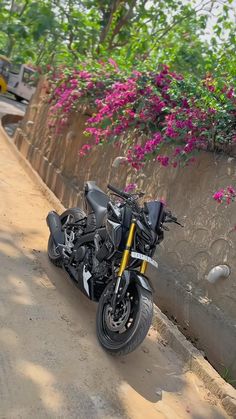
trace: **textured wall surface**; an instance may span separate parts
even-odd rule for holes
[[[195,165],[182,169],[165,169],[152,162],[146,168],[144,172],[138,175],[138,184],[146,193],[147,198],[165,198],[169,206],[183,223],[184,229],[174,225],[166,233],[165,240],[158,250],[157,257],[160,267],[159,271],[150,271],[156,291],[156,303],[171,317],[178,322],[186,335],[205,351],[207,357],[220,372],[228,368],[232,377],[236,378],[236,219],[235,203],[226,208],[215,203],[212,198],[213,191],[230,184],[236,184],[236,160],[222,155],[216,155],[202,152]],[[44,180],[65,206],[74,206],[81,203],[83,192],[83,185],[86,180],[97,180],[98,185],[105,190],[108,181],[119,187],[137,179],[129,168],[124,167],[112,168],[111,163],[117,155],[122,154],[110,146],[99,147],[86,158],[79,157],[79,150],[84,143],[88,141],[83,135],[85,123],[88,116],[82,112],[72,115],[69,127],[56,136],[47,126],[48,106],[45,100],[45,91],[41,83],[27,110],[25,117],[15,136],[15,142],[18,148],[26,157]],[[228,279],[220,280],[215,284],[208,283],[205,276],[213,266],[219,264],[229,264],[232,273]]]

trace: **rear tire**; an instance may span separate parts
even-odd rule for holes
[[[60,267],[62,266],[62,258],[58,251],[57,252],[56,246],[51,235],[52,234],[50,234],[48,242],[48,246],[47,250],[49,259],[55,266]],[[84,212],[79,208],[71,208],[73,209],[66,210],[60,217],[62,225],[63,226],[66,222],[69,215],[72,215],[74,218],[74,222],[81,220],[86,216]]]
[[[98,339],[101,345],[105,350],[113,355],[120,356],[125,355],[135,350],[142,342],[145,338],[152,323],[153,311],[153,300],[151,292],[144,289],[137,283],[132,283],[127,290],[131,296],[133,291],[134,298],[133,304],[137,304],[136,308],[131,309],[130,315],[126,323],[121,331],[115,331],[116,324],[113,318],[110,322],[111,326],[114,330],[109,330],[109,327],[108,323],[106,319],[107,306],[109,306],[110,300],[109,296],[112,285],[111,282],[105,289],[99,301],[97,313],[97,319],[96,326]],[[129,321],[133,316],[133,322],[129,327]],[[119,319],[117,323],[119,326]]]

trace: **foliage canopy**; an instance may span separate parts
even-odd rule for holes
[[[134,67],[141,70],[148,69],[155,69],[160,62],[170,65],[177,71],[202,76],[208,71],[226,71],[234,78],[236,71],[234,1],[230,0],[219,1],[215,0],[196,1],[167,0],[27,0],[0,0],[0,53],[7,55],[17,62],[31,62],[37,65],[54,64],[64,64],[68,66],[73,66],[80,62],[97,59],[106,60],[110,57],[116,61],[121,68]]]

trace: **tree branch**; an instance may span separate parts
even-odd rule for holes
[[[67,47],[68,47],[68,49],[74,57],[76,61],[78,58],[78,57],[72,46],[72,44],[74,40],[74,35],[72,31],[69,36],[69,43]]]
[[[111,45],[109,43],[108,50],[109,51],[110,51],[115,48],[125,46],[127,43],[126,39],[125,41],[121,42],[117,42]]]
[[[98,53],[99,51],[99,45],[103,44],[106,38],[111,26],[113,19],[114,15],[118,9],[123,0],[113,0],[112,4],[111,5],[109,16],[106,24],[103,28],[100,34],[99,40],[99,44],[97,50]],[[106,12],[107,11],[103,10],[103,16],[105,17]]]
[[[184,16],[183,16],[179,19],[175,20],[172,24],[167,27],[157,39],[155,43],[154,42],[151,48],[150,47],[149,53],[151,52],[164,36],[169,32],[178,24],[184,20],[189,17],[189,13]],[[153,34],[154,37],[159,31],[160,33],[160,30]]]
[[[134,7],[136,4],[137,0],[132,0],[128,10],[118,21],[112,33],[109,43],[109,49],[112,49],[112,44],[115,37],[120,31],[123,26],[130,20],[133,15],[133,11]]]
[[[29,0],[26,0],[24,5],[19,14],[19,18],[20,16],[21,18],[24,13],[29,3]]]

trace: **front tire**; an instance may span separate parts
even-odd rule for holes
[[[114,315],[111,314],[111,306],[110,304],[113,287],[111,283],[106,287],[99,301],[97,313],[97,323],[96,321],[97,336],[100,343],[103,348],[110,353],[118,356],[125,355],[135,350],[142,342],[145,338],[152,323],[153,311],[153,300],[151,292],[144,289],[138,284],[133,282],[129,286],[123,301],[118,304],[123,304],[120,318],[116,319]],[[126,301],[126,306],[124,310],[124,301]]]
[[[56,246],[51,235],[52,234],[50,234],[48,242],[48,249],[47,247],[48,255],[49,259],[55,266],[60,267],[62,266],[62,258],[59,252],[57,251]],[[62,225],[63,226],[66,222],[68,218],[69,215],[73,216],[74,220],[74,222],[82,220],[86,216],[84,212],[79,208],[73,208],[66,210],[60,217]]]

